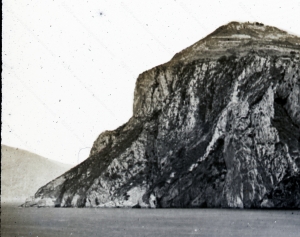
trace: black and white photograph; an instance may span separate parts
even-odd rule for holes
[[[61,0],[2,0],[2,79],[1,126],[1,237],[64,237],[207,236],[256,236],[289,237],[300,236],[300,1],[258,0],[245,1],[239,0],[202,1],[164,0],[157,1]]]

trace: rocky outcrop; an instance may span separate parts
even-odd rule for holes
[[[115,130],[102,133],[94,143],[89,158],[60,177],[39,189],[35,195],[34,203],[41,206],[86,207],[114,206],[121,207],[223,207],[246,208],[300,208],[300,72],[299,53],[300,39],[274,27],[265,26],[259,23],[241,23],[233,22],[220,28],[205,38],[179,53],[168,63],[158,66],[139,75],[134,93],[133,116],[127,123]]]

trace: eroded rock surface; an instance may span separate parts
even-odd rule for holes
[[[300,39],[274,27],[265,26],[258,23],[241,23],[233,22],[220,28],[205,38],[179,53],[169,62],[142,73],[138,78],[136,84],[132,118],[125,124],[114,131],[107,131],[101,134],[95,142],[88,159],[38,190],[30,205],[70,207],[222,207],[247,208],[300,208],[300,66],[299,59]]]

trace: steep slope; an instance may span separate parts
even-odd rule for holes
[[[188,207],[228,207],[251,208],[273,207],[278,208],[300,208],[300,94],[299,51],[300,39],[274,27],[266,26],[259,23],[241,23],[233,22],[221,27],[205,38],[177,54],[168,63],[158,66],[139,75],[134,93],[133,116],[128,122],[114,131],[107,131],[101,134],[95,142],[88,159],[68,172],[38,190],[32,203],[24,205],[55,206],[75,206],[80,207],[97,206]]]
[[[284,55],[288,49],[300,49],[299,38],[275,27],[263,25],[262,23],[246,23],[233,22],[222,26],[206,37],[180,52],[175,55],[171,62],[176,62],[180,61],[189,62],[201,58],[213,58],[217,59],[221,56],[234,54],[245,55],[252,50],[262,50],[270,55]]]
[[[1,145],[1,202],[10,202],[14,201],[21,202],[27,197],[34,194],[35,191],[41,186],[46,184],[55,178],[61,175],[73,166],[53,161],[21,149],[10,147],[5,145]]]

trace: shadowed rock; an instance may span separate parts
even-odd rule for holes
[[[115,130],[102,133],[94,143],[89,158],[60,177],[39,189],[35,195],[34,204],[43,201],[44,205],[67,207],[97,207],[101,206],[130,207],[221,207],[244,208],[300,208],[299,198],[300,138],[300,65],[299,61],[300,39],[274,27],[264,25],[260,23],[243,23],[233,22],[219,28],[208,36],[177,54],[168,63],[158,66],[139,75],[134,93],[133,116],[128,122]]]

